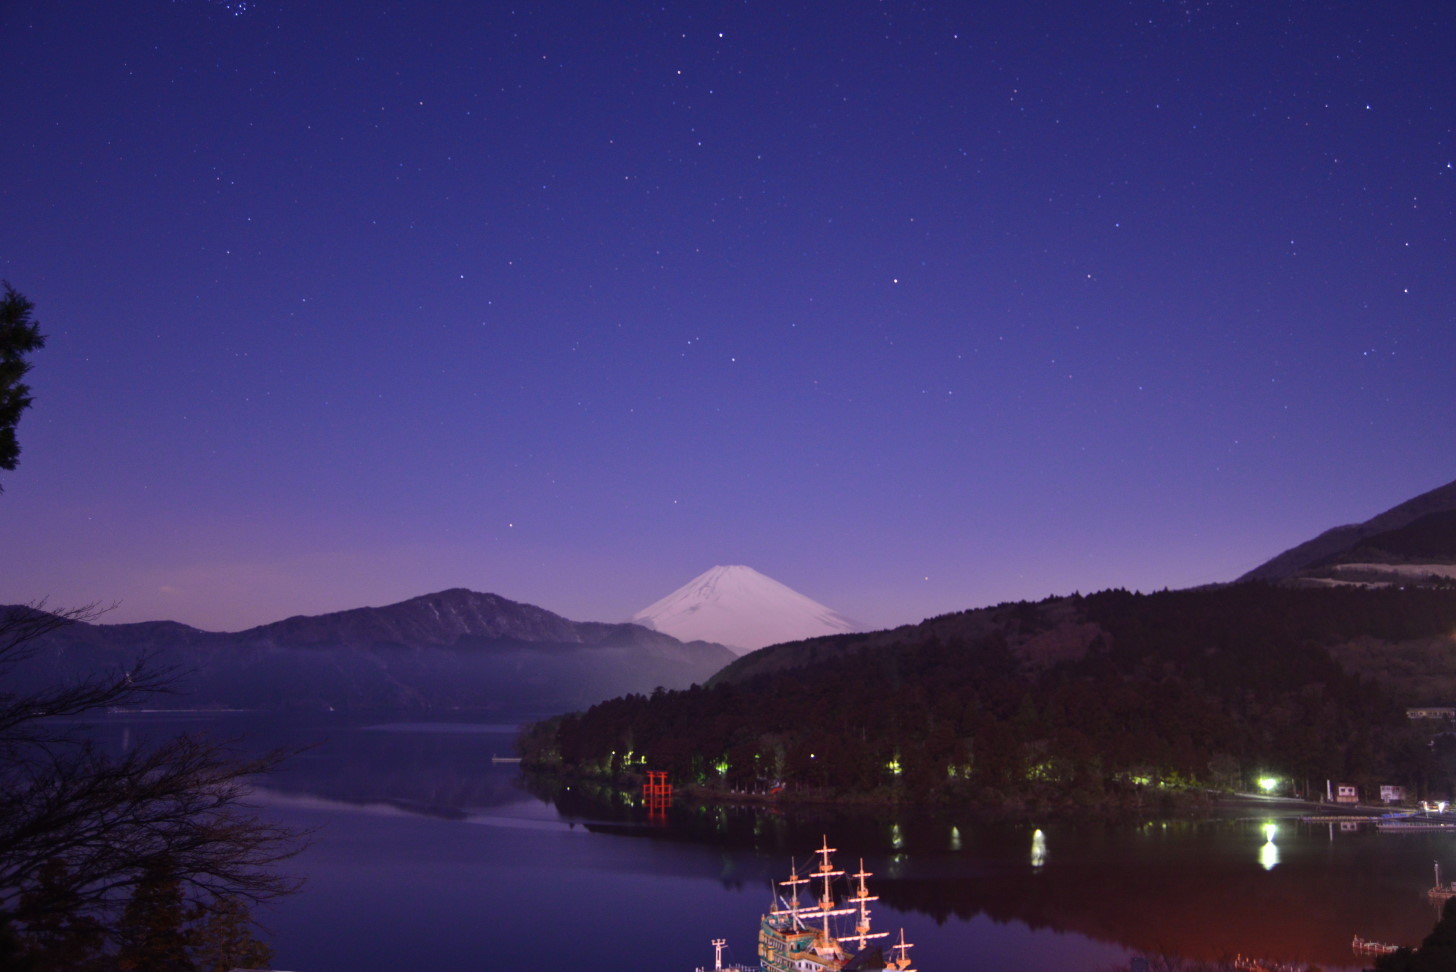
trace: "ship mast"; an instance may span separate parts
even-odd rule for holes
[[[816,853],[820,855],[821,860],[815,876],[823,881],[822,889],[819,901],[819,908],[821,912],[823,937],[827,940],[832,940],[829,918],[833,914],[850,914],[850,909],[836,910],[831,884],[834,877],[843,876],[844,871],[834,869],[830,856],[836,850],[827,846],[827,834],[820,849]]]
[[[897,972],[917,972],[910,965],[907,953],[912,944],[906,942],[903,927],[900,932],[899,942],[892,947],[892,951],[899,954],[887,964],[887,968],[892,968]]]
[[[798,877],[795,861],[791,860],[790,873],[790,879],[778,883],[782,886],[789,887],[790,891],[789,899],[785,902],[787,909],[775,909],[774,914],[787,914],[791,916],[795,927],[800,927],[802,923],[800,916],[801,905],[800,907],[798,885],[808,885],[810,879]]]
[[[868,903],[879,899],[868,894],[865,879],[873,874],[864,870],[863,859],[860,860],[859,871],[852,876],[858,881],[855,895],[846,899],[848,903],[857,904],[859,912],[855,935],[840,937],[840,941],[857,941],[858,949],[862,952],[866,946],[867,939],[887,937],[889,932],[871,933]]]

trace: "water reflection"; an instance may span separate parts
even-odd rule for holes
[[[863,854],[868,868],[879,873],[875,889],[887,907],[958,926],[981,919],[1085,936],[1133,950],[1176,953],[1193,961],[1219,962],[1237,954],[1320,964],[1327,969],[1359,967],[1347,949],[1354,930],[1390,941],[1418,943],[1431,926],[1421,893],[1431,856],[1420,849],[1422,837],[1382,838],[1369,832],[1331,837],[1328,827],[1273,819],[1150,820],[1137,824],[1085,821],[1030,825],[950,814],[865,812],[831,806],[791,810],[744,806],[672,807],[663,826],[648,826],[647,813],[626,794],[607,786],[501,774],[459,769],[449,747],[396,744],[410,759],[384,761],[377,745],[353,742],[344,747],[350,758],[363,760],[354,777],[344,769],[292,781],[296,785],[345,792],[354,778],[357,797],[385,788],[399,805],[419,808],[457,799],[485,808],[533,797],[559,820],[593,834],[712,846],[724,850],[717,876],[725,888],[766,888],[788,860],[829,834],[837,845]],[[655,854],[623,862],[656,877],[674,866]],[[1051,842],[1058,841],[1058,861],[1048,855]],[[1259,853],[1248,856],[1251,836]]]
[[[1279,848],[1274,844],[1274,839],[1278,832],[1278,828],[1273,822],[1269,822],[1264,825],[1264,833],[1266,840],[1260,849],[1259,860],[1262,867],[1266,870],[1271,870],[1280,863]]]
[[[611,787],[518,775],[514,767],[491,764],[490,756],[510,746],[507,734],[383,729],[311,730],[258,738],[260,748],[279,741],[320,743],[267,782],[295,806],[350,806],[374,816],[387,812],[425,819],[474,823],[540,821],[539,829],[522,824],[512,836],[564,829],[582,837],[601,836],[614,872],[656,881],[714,878],[725,888],[766,893],[790,857],[801,857],[825,835],[879,874],[873,889],[887,909],[929,917],[947,940],[970,941],[989,926],[1053,931],[1148,953],[1174,953],[1192,961],[1219,962],[1238,954],[1318,964],[1328,969],[1359,967],[1348,951],[1351,934],[1414,945],[1432,927],[1425,892],[1442,835],[1383,836],[1368,830],[1345,834],[1324,824],[1302,825],[1290,818],[1041,821],[1039,826],[954,812],[919,813],[826,806],[792,810],[757,807],[671,807],[664,825],[649,826],[647,808]],[[446,823],[437,829],[443,836],[483,830]],[[1048,856],[1052,842],[1059,844],[1056,862]]]
[[[982,919],[1080,935],[1150,954],[1174,954],[1191,961],[1221,963],[1239,954],[1318,965],[1328,970],[1361,967],[1348,948],[1354,930],[1390,941],[1418,943],[1431,928],[1422,893],[1430,871],[1425,837],[1382,838],[1366,830],[1330,845],[1326,825],[1300,825],[1296,819],[1176,819],[1139,822],[1069,821],[1029,825],[957,815],[903,813],[888,827],[865,814],[830,807],[774,812],[746,807],[725,807],[710,812],[676,809],[672,825],[656,839],[721,842],[771,856],[760,879],[766,883],[786,856],[800,855],[827,831],[838,845],[864,854],[867,868],[881,873],[874,889],[889,908],[929,915],[940,925],[954,926]],[[596,832],[647,836],[627,820],[609,821],[610,803],[578,802],[559,793],[554,806]],[[710,833],[697,823],[707,816],[718,822]],[[1054,841],[1060,850],[1055,862],[1048,853]],[[1250,837],[1260,852],[1249,856]]]

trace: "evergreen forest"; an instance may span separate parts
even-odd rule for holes
[[[1440,665],[1456,648],[1456,591],[1424,589],[1304,588],[1248,583],[1222,587],[1141,594],[1115,590],[960,612],[889,632],[839,636],[767,648],[734,662],[705,686],[621,697],[525,728],[520,747],[528,768],[634,784],[646,770],[665,770],[674,784],[707,799],[955,803],[988,808],[1158,806],[1205,799],[1220,791],[1260,791],[1318,799],[1330,781],[1358,784],[1373,803],[1382,784],[1405,785],[1411,798],[1451,796],[1456,786],[1456,747],[1440,725],[1406,718],[1406,705],[1456,704],[1415,687],[1445,684],[1410,667]]]

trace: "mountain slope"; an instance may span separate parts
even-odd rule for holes
[[[1382,532],[1366,538],[1337,557],[1337,561],[1352,562],[1357,560],[1395,563],[1424,562],[1456,562],[1456,510],[1428,514],[1403,527]]]
[[[633,615],[629,621],[686,640],[713,641],[743,652],[782,642],[859,630],[861,626],[841,614],[746,566],[715,566],[677,590]]]
[[[170,621],[119,625],[78,624],[63,628],[36,643],[36,656],[7,673],[7,689],[85,678],[97,672],[127,668],[139,657],[186,672],[178,696],[158,700],[158,705],[314,710],[484,710],[539,713],[584,705],[619,694],[649,692],[658,686],[680,688],[703,681],[734,656],[720,645],[692,644],[635,625],[573,622],[538,607],[456,588],[383,607],[367,607],[317,616],[300,616],[234,633],[206,632]]]
[[[1456,480],[1398,505],[1362,523],[1335,527],[1302,544],[1287,550],[1243,575],[1239,581],[1256,580],[1276,581],[1292,579],[1307,569],[1331,560],[1376,535],[1404,528],[1429,515],[1456,511]]]

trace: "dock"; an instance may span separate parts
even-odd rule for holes
[[[1450,823],[1431,821],[1401,819],[1397,820],[1381,820],[1376,823],[1377,830],[1382,833],[1407,833],[1456,831],[1456,823]]]
[[[1301,823],[1354,823],[1363,825],[1375,823],[1375,818],[1364,814],[1349,813],[1345,814],[1330,814],[1301,816],[1299,819]]]

